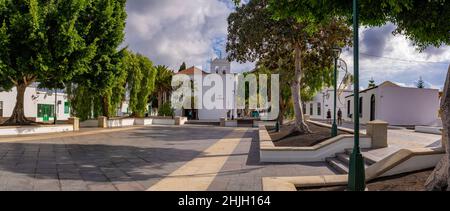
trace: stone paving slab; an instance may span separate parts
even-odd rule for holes
[[[225,137],[209,148],[205,150],[202,154],[170,174],[170,175],[148,189],[150,191],[206,191],[213,180],[226,161],[228,157],[234,150],[241,140],[247,131],[246,129],[238,129]]]
[[[335,174],[325,163],[311,164],[267,164],[259,163],[258,144],[256,129],[246,129],[236,132],[236,128],[224,128],[212,126],[204,126],[190,125],[181,127],[169,126],[136,128],[106,133],[93,134],[80,136],[55,134],[54,136],[47,135],[23,140],[0,141],[0,190],[25,191],[29,190],[42,191],[117,191],[142,191],[174,176],[186,175],[190,172],[195,172],[205,179],[196,181],[195,185],[198,190],[230,191],[241,190],[249,191],[262,190],[261,179],[268,176],[295,176],[325,174]],[[176,179],[176,186],[182,187],[190,184],[192,180]]]
[[[246,133],[239,145],[234,152],[230,154],[227,161],[219,172],[217,176],[208,189],[210,191],[262,191],[262,178],[265,177],[301,176],[324,175],[334,175],[337,173],[325,163],[304,163],[282,164],[260,163],[259,160],[259,141],[257,135],[257,130]]]
[[[54,134],[53,139],[48,135],[30,140],[28,136],[25,141],[15,140],[10,142],[0,141],[0,190],[6,190],[25,191],[29,190],[46,191],[60,190],[65,191],[111,191],[115,190],[124,191],[141,191],[146,189],[171,173],[200,154],[223,137],[233,131],[229,129],[214,129],[214,133],[202,134],[205,128],[201,127],[178,128],[170,127],[148,127],[124,130],[117,132],[96,134],[87,136],[68,136],[60,134]]]

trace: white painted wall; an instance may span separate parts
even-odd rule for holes
[[[319,93],[315,96],[313,101],[305,103],[307,109],[303,112],[307,115],[311,115],[309,116],[313,119],[318,119],[323,120],[327,119],[326,117],[328,110],[330,110],[332,114],[332,118],[333,118],[334,106],[334,89],[325,89],[325,90]],[[350,91],[345,91],[338,97],[337,102],[337,110],[338,112],[340,108],[341,109],[343,113],[343,118],[344,116],[345,118],[347,109],[346,104],[346,97],[352,94],[352,92]],[[319,116],[318,110],[319,104],[320,103],[321,109],[321,113]],[[311,114],[311,107],[312,105],[312,110],[313,112]]]
[[[327,158],[336,156],[335,154],[343,152],[347,149],[353,148],[354,144],[354,139],[351,137],[345,137],[336,142],[325,146],[316,150],[310,150],[308,149],[302,150],[302,148],[290,147],[275,147],[272,149],[266,149],[262,148],[260,151],[260,161],[270,163],[278,163],[301,162],[324,162]],[[362,137],[360,140],[361,148],[371,148],[372,144],[371,138]]]
[[[228,75],[218,74],[221,76],[223,83],[223,89],[216,91],[220,94],[216,98],[223,101],[222,108],[224,109],[205,109],[205,99],[203,99],[203,109],[198,109],[198,116],[199,120],[204,120],[217,121],[221,118],[227,117],[228,109],[226,108],[231,108],[232,115],[234,114],[235,117],[237,117],[237,110],[232,108],[236,108],[235,107],[235,92],[237,84],[237,78],[233,75]],[[202,86],[202,96],[204,96],[214,85],[210,86]],[[175,110],[175,116],[183,116],[183,110]],[[203,80],[207,75],[208,74],[203,74]],[[195,76],[191,75],[191,80],[193,80]],[[201,85],[197,84],[194,86],[198,87]],[[228,93],[232,93],[227,95],[227,89]],[[227,83],[227,80],[231,82]]]
[[[0,92],[0,99],[3,103],[3,117],[10,117],[12,114],[16,101],[17,91],[14,87],[11,91],[7,92]],[[25,116],[30,118],[34,118],[37,117],[37,108],[34,101],[32,95],[37,96],[36,89],[37,88],[29,87],[25,90],[25,94],[24,99],[25,99],[24,106]]]
[[[375,119],[385,121],[392,125],[403,125],[407,126],[428,125],[434,122],[438,119],[439,101],[439,90],[433,89],[421,89],[388,85],[381,85],[377,88],[362,92],[359,96],[363,98],[363,115],[360,119],[361,124],[365,124],[370,121],[371,101],[372,95],[375,95],[376,102],[375,105]],[[350,101],[351,114],[354,114],[353,97],[351,96],[346,99]],[[348,122],[354,120],[347,117]],[[347,108],[344,113],[346,114]]]
[[[380,99],[379,118],[388,122],[392,125],[426,125],[438,119],[439,103],[439,90],[431,89],[423,89],[399,87],[380,87]]]
[[[0,136],[19,135],[43,134],[49,133],[53,133],[68,132],[73,131],[73,125],[58,125],[56,126],[44,126],[40,127],[32,126],[9,127],[6,127],[0,128]]]
[[[24,99],[24,106],[25,116],[32,119],[36,118],[36,121],[40,122],[42,119],[37,118],[37,112],[38,104],[42,104],[55,105],[55,97],[54,92],[45,92],[37,91],[36,87],[31,86],[26,89]],[[7,92],[0,92],[0,99],[3,103],[3,117],[11,117],[16,101],[17,91],[15,87],[11,91]],[[67,95],[63,93],[57,93],[57,101],[61,101],[61,104],[57,106],[57,120],[68,120],[70,117],[70,112],[66,115],[64,111],[64,106],[65,102],[68,102]]]
[[[442,158],[443,158],[444,154],[433,154],[431,155],[427,155],[415,156],[401,163],[385,173],[380,177],[383,177],[397,175],[405,173],[417,171],[427,169],[434,168]]]

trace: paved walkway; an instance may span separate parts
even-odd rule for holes
[[[441,135],[430,134],[422,133],[415,132],[415,131],[399,127],[397,128],[391,127],[388,131],[388,143],[389,147],[380,149],[363,150],[363,154],[367,157],[375,161],[379,161],[398,151],[402,149],[427,148],[437,148],[441,147]],[[353,124],[348,122],[344,122],[342,127],[351,129],[355,128]],[[361,125],[361,133],[365,133],[366,129],[364,125]],[[323,122],[327,121],[320,121]]]
[[[0,139],[0,190],[89,190],[93,191],[106,190],[132,191],[153,190],[213,190],[217,191],[232,190],[261,190],[261,178],[269,176],[295,176],[325,174],[335,174],[325,163],[307,164],[265,164],[259,163],[258,143],[256,129],[234,129],[209,126],[187,126],[181,127],[159,126],[151,126],[103,133],[83,134],[60,134],[26,137],[22,141],[17,138]]]

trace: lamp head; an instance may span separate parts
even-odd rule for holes
[[[334,45],[332,49],[333,53],[333,57],[336,59],[340,59],[339,58],[342,52],[342,50],[339,46],[335,45],[335,47]]]

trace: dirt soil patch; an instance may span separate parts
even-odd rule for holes
[[[433,170],[426,170],[417,172],[409,173],[388,177],[375,180],[366,185],[369,191],[426,191],[424,186],[426,181],[431,174]],[[321,188],[305,189],[299,189],[299,191],[344,191],[348,188],[344,186],[336,186],[332,187]]]
[[[310,123],[307,124],[312,132],[311,134],[301,134],[297,133],[289,134],[289,130],[294,126],[290,124],[289,125],[285,125],[281,128],[280,132],[277,133],[272,130],[272,132],[269,128],[269,134],[274,141],[274,145],[278,147],[310,147],[332,138],[331,135],[331,128],[323,127]],[[337,132],[339,135],[350,134],[342,131]]]

